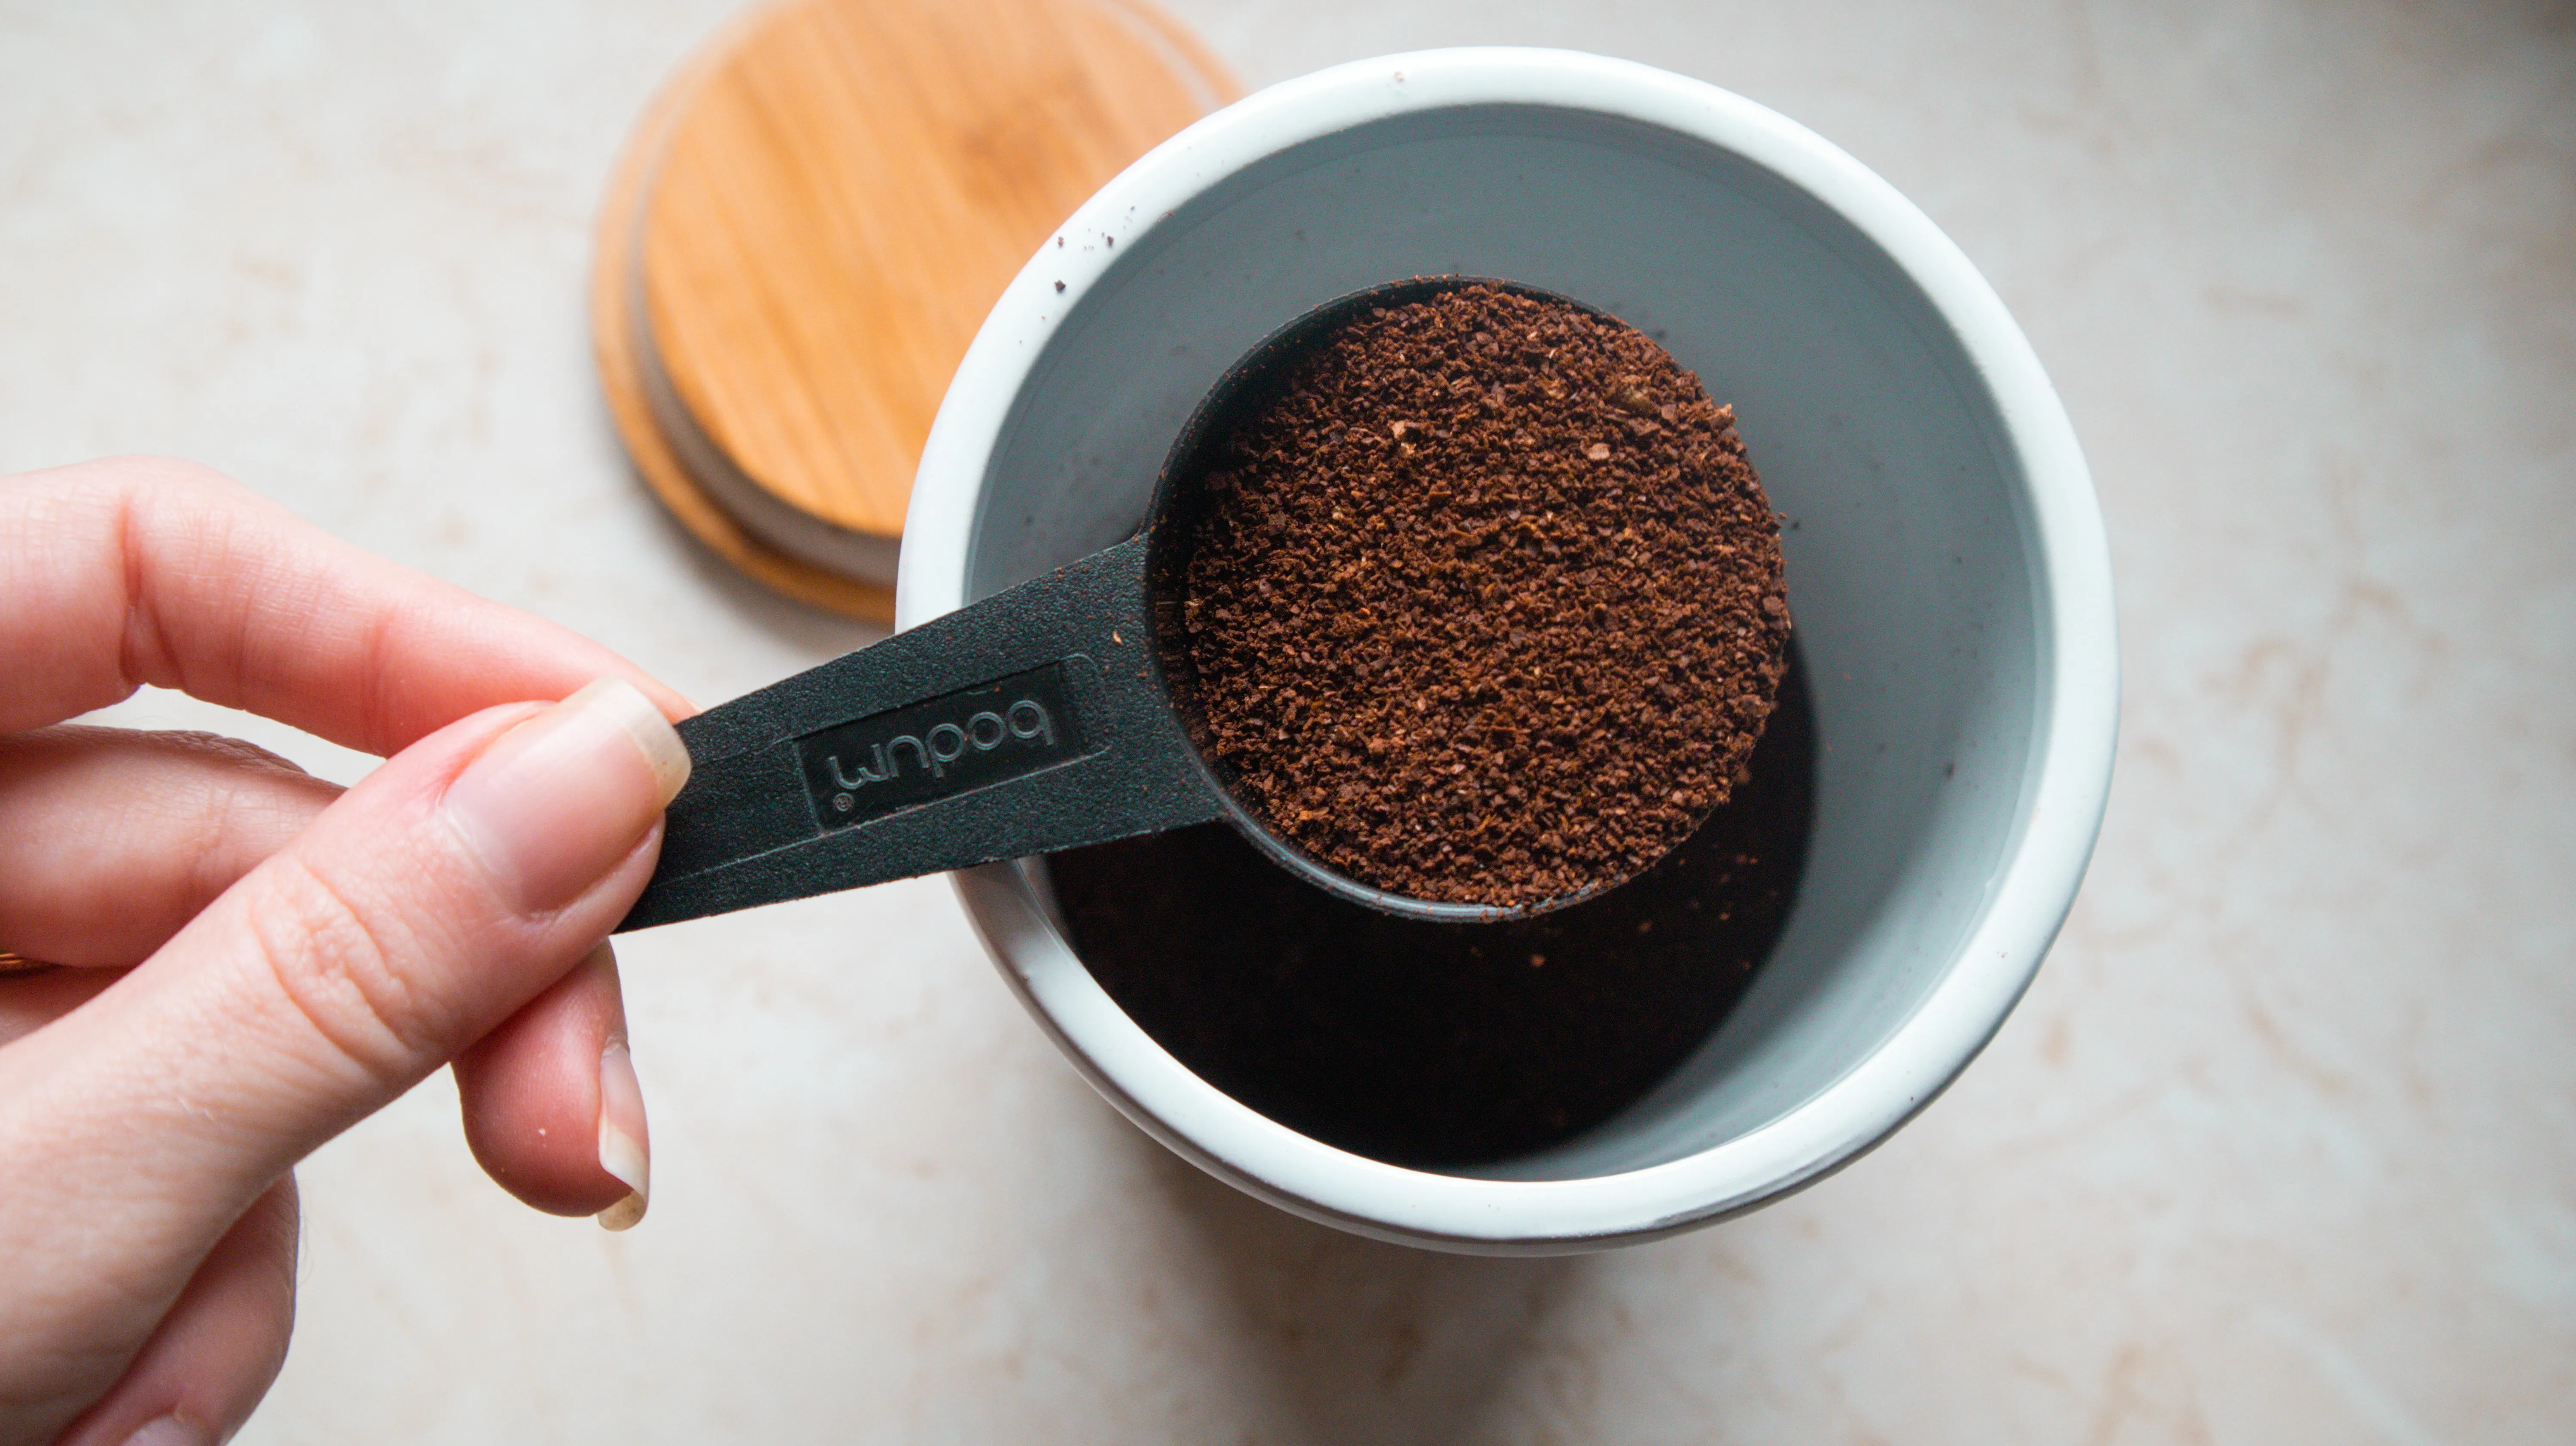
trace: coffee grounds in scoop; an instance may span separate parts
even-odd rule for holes
[[[1790,630],[1776,523],[1728,409],[1645,334],[1561,303],[1468,284],[1424,299],[1367,311],[1319,340],[1217,451],[1183,582],[1182,637],[1210,747],[1232,771],[1237,794],[1280,837],[1352,879],[1414,899],[1504,906],[1533,904],[1611,885],[1651,867],[1730,795],[1773,707]]]

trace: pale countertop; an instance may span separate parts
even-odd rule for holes
[[[2109,823],[2072,923],[2021,1009],[1954,1090],[1886,1147],[1811,1191],[1743,1220],[1607,1257],[1494,1263],[1369,1244],[1278,1214],[1179,1164],[1095,1099],[1005,992],[943,882],[919,881],[636,936],[622,948],[656,1156],[652,1216],[629,1236],[524,1212],[474,1171],[442,1076],[306,1165],[302,1320],[291,1360],[245,1443],[1172,1442],[2562,1443],[2576,1438],[2576,11],[2560,3],[1863,1],[1811,4],[1171,0],[1252,85],[1375,52],[1474,41],[1565,45],[1644,60],[1729,86],[1815,127],[1911,194],[1988,273],[2050,366],[2094,465],[2119,574],[2126,710]],[[626,470],[593,386],[582,305],[592,213],[629,121],[728,0],[159,5],[0,0],[0,471],[140,449],[213,462],[358,543],[598,636],[703,701],[733,696],[868,636],[741,584],[669,525]],[[222,720],[336,778],[366,763],[271,727]],[[158,694],[114,710],[126,720],[203,723],[210,712]]]

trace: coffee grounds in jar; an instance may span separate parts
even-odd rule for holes
[[[1542,902],[1613,884],[1651,866],[1729,796],[1771,711],[1790,629],[1776,523],[1727,408],[1642,332],[1561,302],[1473,284],[1362,313],[1315,343],[1215,454],[1183,579],[1182,637],[1209,746],[1231,771],[1237,795],[1279,836],[1352,879],[1417,899],[1507,906]]]
[[[1802,671],[1792,666],[1742,784],[1677,850],[1622,887],[1545,915],[1493,923],[1436,923],[1393,917],[1344,900],[1281,870],[1219,823],[1053,855],[1046,865],[1075,952],[1116,1003],[1184,1066],[1250,1108],[1317,1140],[1389,1163],[1437,1168],[1503,1160],[1561,1142],[1606,1120],[1666,1079],[1724,1020],[1771,952],[1793,903],[1810,836],[1817,745]]]

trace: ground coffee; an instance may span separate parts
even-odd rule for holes
[[[1668,353],[1637,330],[1553,300],[1469,285],[1364,313],[1318,342],[1215,454],[1183,581],[1183,644],[1211,749],[1233,771],[1238,794],[1277,834],[1353,879],[1415,898],[1501,905],[1536,903],[1617,883],[1652,865],[1727,798],[1771,710],[1790,629],[1775,522],[1732,419]]]
[[[1614,891],[1551,913],[1511,922],[1439,924],[1390,917],[1298,881],[1221,824],[1057,854],[1048,861],[1053,891],[1076,952],[1117,1004],[1185,1066],[1249,1107],[1313,1138],[1394,1164],[1453,1167],[1526,1153],[1592,1128],[1665,1079],[1724,1019],[1772,948],[1793,901],[1812,826],[1816,741],[1803,677],[1794,667],[1734,797],[1656,866]]]

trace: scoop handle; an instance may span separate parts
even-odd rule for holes
[[[620,931],[1183,826],[1221,817],[1226,805],[1173,715],[1152,650],[1145,587],[1146,540],[1142,536],[679,723],[694,771],[669,808],[659,864]]]

